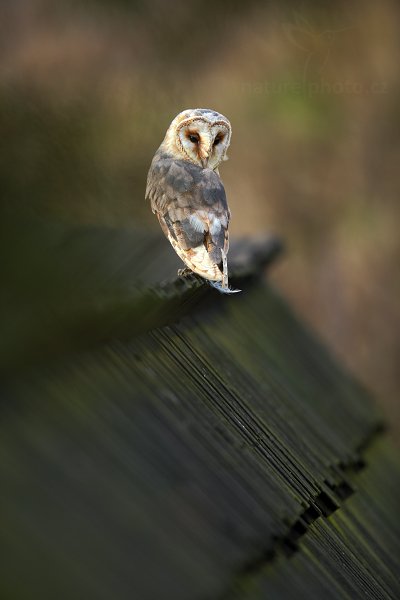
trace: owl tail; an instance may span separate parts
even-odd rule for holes
[[[242,290],[229,288],[228,281],[227,256],[224,250],[221,250],[222,258],[222,272],[219,266],[212,261],[204,245],[189,250],[183,250],[175,243],[171,239],[171,243],[179,256],[192,271],[210,282],[208,283],[222,294],[232,294],[240,292]]]
[[[169,233],[168,236],[169,240],[175,251],[187,266],[195,273],[208,280],[222,282],[224,281],[224,275],[219,266],[212,259],[204,244],[191,248],[184,249]],[[226,269],[226,286],[227,284],[227,267]]]
[[[184,261],[194,272],[208,280],[223,282],[224,278],[224,275],[219,266],[213,261],[203,243],[201,245],[184,251],[181,255],[181,257]]]

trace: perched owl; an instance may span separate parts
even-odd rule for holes
[[[221,291],[229,293],[228,280],[227,257],[229,245],[228,229],[230,214],[223,185],[218,172],[218,165],[225,159],[231,136],[231,125],[227,118],[213,110],[205,109],[188,109],[177,115],[170,125],[163,140],[152,161],[147,180],[146,199],[150,200],[152,210],[157,216],[163,230],[176,252],[190,270],[208,280]]]

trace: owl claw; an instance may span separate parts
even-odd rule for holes
[[[187,277],[193,274],[193,272],[190,268],[186,267],[185,268],[179,269],[177,273],[178,276],[181,277]]]
[[[213,287],[218,291],[223,294],[228,294],[228,295],[240,292],[243,290],[229,288],[226,281],[221,282],[213,281],[206,279],[202,279],[205,281],[212,287]],[[190,268],[186,267],[186,268],[179,269],[177,273],[179,277],[187,277],[193,275],[194,273]]]

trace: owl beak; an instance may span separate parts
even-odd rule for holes
[[[201,143],[199,149],[199,157],[203,168],[207,168],[208,167],[208,163],[212,150],[212,142],[210,137],[210,139],[205,136],[204,137],[201,141]]]
[[[205,168],[208,166],[208,162],[210,154],[210,152],[203,147],[203,148],[200,149],[199,157],[203,168]]]

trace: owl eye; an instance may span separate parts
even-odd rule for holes
[[[195,143],[197,144],[199,140],[199,138],[198,134],[189,134],[188,136],[190,141],[195,144]]]
[[[218,134],[214,140],[213,145],[215,146],[217,145],[222,141],[223,137],[224,136],[219,135]]]

